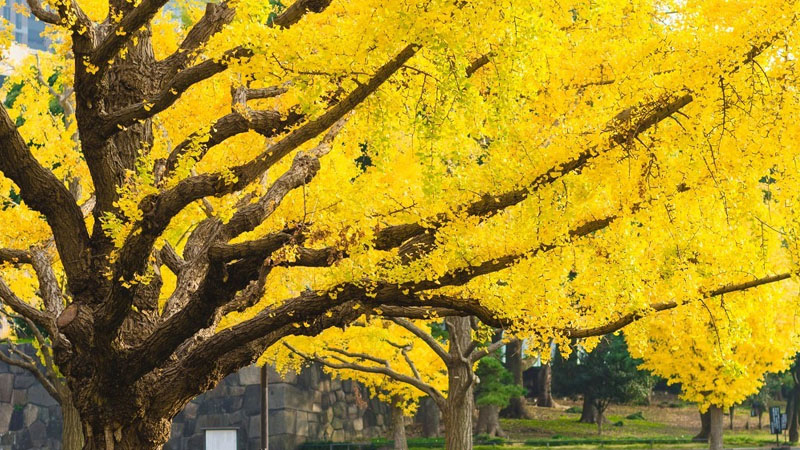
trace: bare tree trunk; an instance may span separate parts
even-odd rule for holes
[[[594,405],[593,399],[589,395],[584,395],[583,402],[583,407],[581,416],[578,422],[585,423],[597,423],[598,413]]]
[[[708,411],[710,418],[709,448],[711,450],[723,450],[723,422],[724,420],[722,407],[716,406],[711,406]]]
[[[732,405],[729,409],[729,428],[730,430],[734,430],[734,417],[735,407],[733,406]]]
[[[449,317],[446,321],[449,337],[449,353],[454,357],[448,368],[448,394],[445,407],[442,413],[445,424],[445,450],[472,450],[473,446],[472,437],[472,418],[474,407],[473,382],[474,375],[472,366],[464,356],[465,352],[472,340],[470,318],[466,317]]]
[[[505,433],[502,429],[499,422],[500,407],[496,405],[485,405],[479,407],[479,412],[478,421],[476,427],[476,434],[487,434],[492,437],[506,437]]]
[[[81,450],[84,446],[84,439],[82,425],[79,413],[72,402],[72,398],[67,395],[62,397],[60,404],[61,406],[63,420],[62,437],[62,450]]]
[[[512,374],[514,383],[520,386],[523,386],[522,341],[516,339],[506,344],[505,365],[506,369]],[[505,417],[520,419],[529,417],[525,407],[526,400],[524,395],[511,398],[508,407],[504,409],[503,413]]]
[[[800,372],[800,365],[796,358],[792,373],[794,382],[794,386],[790,393],[790,398],[787,403],[788,435],[790,443],[797,443],[800,437],[800,433],[798,429],[800,424]]]
[[[698,441],[707,442],[709,438],[711,425],[710,418],[710,411],[703,412],[705,413],[700,413],[701,425],[701,429],[699,433],[695,436],[693,438],[694,441]]]
[[[472,437],[472,401],[467,399],[462,399],[462,401],[456,401],[450,402],[448,398],[448,404],[443,415],[445,426],[445,450],[472,450],[473,446]]]
[[[405,418],[403,409],[393,403],[392,408],[392,422],[393,450],[408,450],[405,427]]]
[[[549,363],[542,366],[538,377],[540,389],[537,399],[537,406],[550,408],[554,407],[551,389],[552,381],[552,368]]]
[[[425,397],[422,401],[419,410],[419,417],[422,422],[422,432],[423,436],[428,438],[440,436],[440,412],[433,399],[429,397]]]

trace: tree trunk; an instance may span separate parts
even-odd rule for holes
[[[709,448],[711,450],[723,450],[723,424],[724,420],[722,407],[712,406],[708,410],[710,418]]]
[[[734,430],[734,417],[735,407],[733,406],[732,405],[729,409],[729,428],[730,430]]]
[[[405,428],[405,418],[403,409],[396,405],[392,405],[392,430],[393,450],[408,450]]]
[[[472,401],[466,399],[450,402],[448,398],[448,404],[443,415],[445,427],[445,450],[472,450],[473,446],[472,437]],[[469,407],[465,407],[468,402]]]
[[[72,399],[68,396],[64,396],[60,401],[63,419],[62,438],[62,450],[81,450],[84,446],[84,439],[82,425],[79,413],[72,402]]]
[[[540,388],[537,399],[537,406],[550,408],[554,407],[554,403],[552,397],[551,387],[552,383],[552,368],[549,363],[542,366],[538,378]]]
[[[583,407],[581,416],[578,422],[585,423],[596,423],[597,419],[598,413],[594,405],[593,399],[589,395],[584,395],[583,402]]]
[[[170,420],[166,419],[147,421],[140,420],[123,425],[116,423],[93,421],[86,421],[85,414],[82,418],[85,441],[83,450],[161,450],[168,440],[170,435]]]
[[[522,341],[517,339],[506,344],[505,355],[505,368],[512,374],[514,383],[520,386],[523,386]],[[504,417],[519,419],[530,418],[525,408],[526,400],[524,395],[517,397],[512,397],[508,407],[503,410]]]
[[[425,397],[421,402],[418,414],[419,419],[422,423],[422,435],[427,438],[438,437],[440,434],[440,412],[436,404],[433,399],[429,397]]]
[[[705,413],[700,413],[701,425],[701,431],[692,439],[695,441],[707,442],[709,438],[711,425],[710,418],[710,411],[703,412]]]
[[[472,437],[472,418],[474,407],[473,385],[474,377],[472,364],[467,361],[464,354],[472,340],[472,330],[469,317],[448,317],[446,321],[449,337],[449,352],[452,358],[448,365],[448,396],[442,412],[445,424],[445,450],[472,450],[473,446]]]
[[[486,434],[492,437],[506,437],[506,435],[502,429],[499,422],[500,407],[496,405],[485,405],[479,407],[479,414],[476,428],[476,434]]]
[[[790,443],[797,443],[800,436],[800,433],[797,426],[800,425],[800,387],[796,386],[790,391],[790,397],[787,403],[788,436]]]

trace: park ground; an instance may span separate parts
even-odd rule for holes
[[[654,396],[650,405],[611,405],[606,414],[608,422],[604,427],[603,434],[598,437],[596,424],[578,423],[581,405],[579,401],[557,398],[557,408],[527,407],[532,419],[501,419],[502,426],[508,434],[508,440],[502,443],[498,441],[475,445],[477,450],[507,448],[526,450],[555,448],[561,450],[606,448],[611,449],[682,449],[707,448],[707,443],[690,441],[700,428],[700,419],[696,406],[682,401],[675,396],[663,394]],[[763,428],[758,430],[758,418],[750,417],[749,407],[741,406],[734,411],[734,430],[729,429],[729,415],[725,416],[725,448],[738,448],[771,447],[775,445],[775,436],[769,434],[768,414],[763,414]],[[433,443],[414,439],[409,442],[410,450],[420,450],[433,447]],[[780,437],[782,444],[785,436]]]

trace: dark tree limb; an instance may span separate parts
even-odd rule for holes
[[[85,254],[89,241],[88,231],[85,226],[82,213],[68,189],[51,172],[40,165],[31,152],[4,107],[0,107],[0,171],[18,186],[23,200],[32,208],[45,216],[52,231],[58,251],[69,279],[72,292],[82,292],[81,284],[86,274],[87,263]]]
[[[432,349],[436,355],[446,363],[450,362],[451,356],[431,334],[421,329],[408,320],[403,318],[390,318],[391,321],[407,330],[423,341],[426,345]]]

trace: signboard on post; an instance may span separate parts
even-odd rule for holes
[[[783,428],[782,425],[782,420],[781,416],[780,407],[776,406],[772,406],[769,411],[770,427],[770,433],[777,435],[781,434]]]

